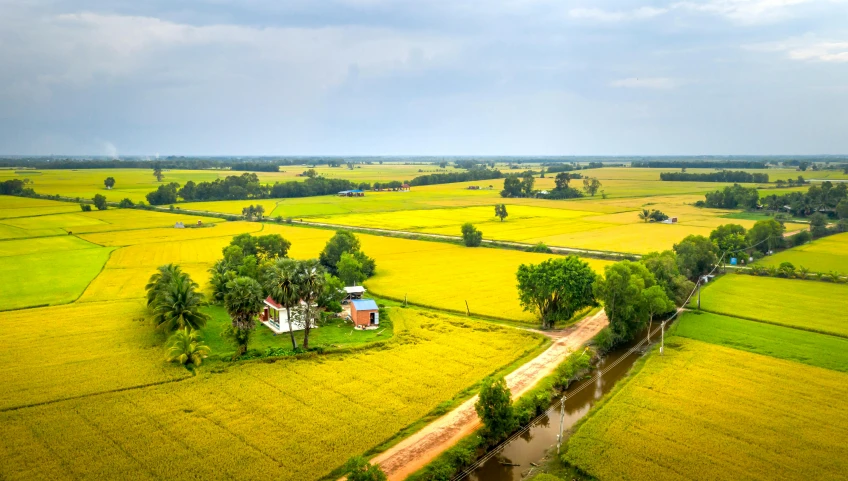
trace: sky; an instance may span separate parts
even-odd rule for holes
[[[612,155],[848,154],[848,0],[707,0],[703,1],[547,0],[189,0],[0,0],[0,154],[47,155]]]

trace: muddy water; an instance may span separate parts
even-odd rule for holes
[[[531,463],[539,464],[542,459],[551,448],[555,449],[560,426],[560,402],[558,397],[548,410],[547,415],[543,417],[525,433],[504,447],[502,451],[488,460],[464,479],[475,481],[518,481],[524,478],[533,467]],[[565,404],[565,413],[562,430],[566,431],[585,415],[594,404],[613,388],[617,381],[624,377],[643,351],[630,352],[631,346],[626,346],[610,353],[598,363],[597,369],[592,375],[621,359],[621,362],[597,379],[573,383],[568,391],[575,391],[586,382],[591,382],[593,386],[587,386],[575,394],[568,394]]]

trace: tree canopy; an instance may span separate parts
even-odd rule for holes
[[[517,274],[519,299],[524,310],[537,313],[544,328],[552,328],[556,322],[568,320],[579,310],[594,304],[595,300],[592,288],[596,275],[586,262],[582,261],[576,256],[571,255],[564,258],[549,259],[537,265],[520,265]]]

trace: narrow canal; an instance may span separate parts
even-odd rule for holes
[[[545,415],[520,436],[509,443],[496,455],[487,460],[468,475],[465,479],[475,481],[521,481],[532,470],[537,469],[530,463],[539,464],[549,450],[555,449],[560,426],[560,399],[558,396],[552,404]],[[647,348],[631,351],[632,347],[644,338],[645,332],[635,342],[608,353],[597,365],[592,375],[612,366],[608,371],[598,378],[572,383],[567,393],[563,426],[564,432],[569,429],[588,412],[593,405],[612,389],[619,380],[623,378]],[[587,382],[593,385],[580,388]]]

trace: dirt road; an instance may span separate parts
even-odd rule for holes
[[[455,444],[480,426],[480,421],[474,408],[478,396],[474,396],[455,409],[371,460],[379,464],[386,473],[390,481],[399,481],[426,465],[441,453]],[[597,334],[608,322],[605,313],[601,311],[584,319],[567,329],[545,333],[555,340],[548,349],[532,360],[523,365],[505,377],[514,399],[528,391],[539,381],[551,373],[565,357]]]

